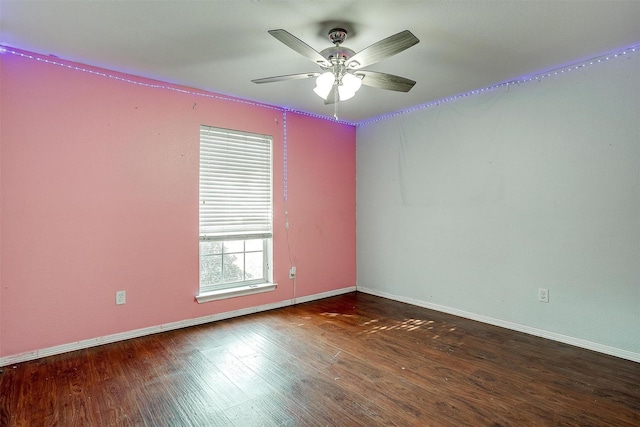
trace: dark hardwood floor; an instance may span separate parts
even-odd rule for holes
[[[0,377],[0,426],[11,426],[440,426],[640,426],[640,364],[437,312],[360,293],[353,293],[310,303],[73,352],[5,367]]]

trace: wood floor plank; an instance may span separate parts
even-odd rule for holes
[[[0,377],[0,427],[31,426],[389,426],[640,426],[640,364],[426,309],[356,292],[285,308],[77,351],[5,367]]]

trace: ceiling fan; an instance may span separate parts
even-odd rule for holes
[[[349,99],[354,96],[356,91],[363,85],[381,89],[403,92],[407,92],[415,85],[415,81],[395,75],[373,71],[363,70],[363,68],[399,53],[420,42],[410,31],[406,30],[379,41],[357,53],[341,44],[347,39],[347,31],[342,28],[333,28],[328,33],[330,41],[335,45],[319,52],[285,30],[281,29],[269,30],[268,33],[295,51],[320,66],[322,72],[312,72],[277,76],[251,80],[257,84],[317,77],[314,92],[324,99],[326,104],[332,104]]]

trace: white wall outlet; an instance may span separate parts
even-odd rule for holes
[[[289,278],[291,279],[295,279],[296,275],[296,267],[294,266],[293,265],[290,269],[289,274]]]
[[[126,291],[122,290],[123,291],[117,291],[116,294],[116,302],[115,300],[116,305],[121,305],[126,303]]]
[[[539,288],[538,292],[538,296],[539,302],[549,303],[549,290],[544,288]]]

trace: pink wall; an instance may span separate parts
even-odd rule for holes
[[[355,234],[354,230],[356,209],[355,180],[345,173],[353,168],[355,177],[355,145],[345,143],[345,135],[352,134],[351,126],[338,126],[332,122],[289,113],[287,117],[288,161],[288,215],[290,227],[290,241],[293,263],[297,269],[297,294],[301,296],[355,285],[355,271],[349,260],[356,258]]]
[[[1,133],[0,182],[1,255],[0,268],[0,358],[63,344],[290,299],[293,295],[293,283],[287,276],[289,265],[284,212],[289,211],[291,256],[298,270],[297,297],[355,286],[355,127],[287,112],[288,201],[285,208],[283,193],[283,112],[278,109],[230,100],[210,93],[188,93],[140,85],[5,53],[0,58]],[[198,288],[198,161],[200,124],[271,134],[274,138],[274,276],[279,285],[275,292],[199,304],[193,300]],[[127,290],[127,304],[116,307],[114,297],[116,290]],[[133,77],[138,83],[163,84]]]

